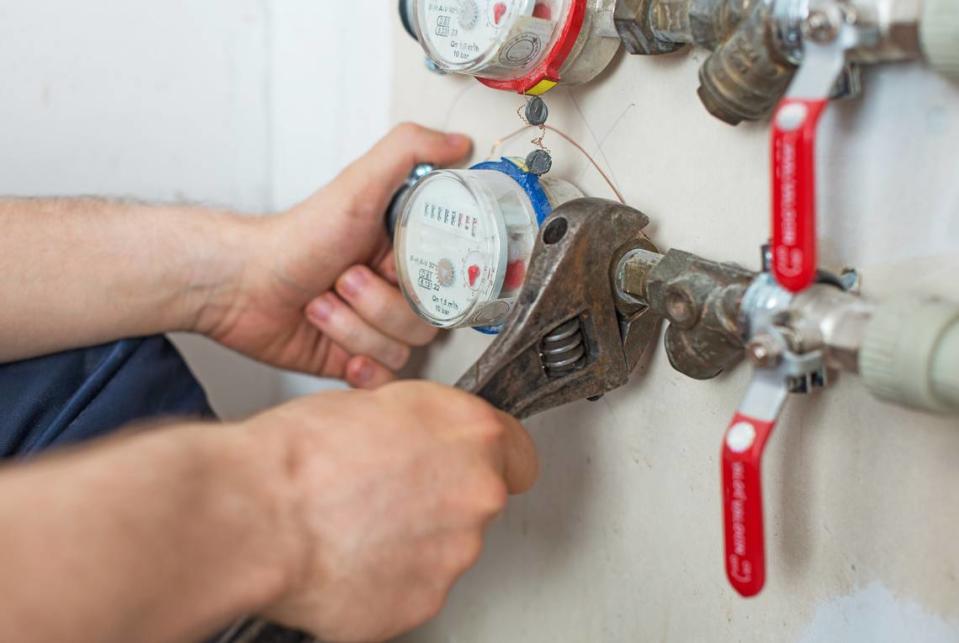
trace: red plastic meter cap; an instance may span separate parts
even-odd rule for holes
[[[559,37],[544,59],[525,76],[510,80],[502,80],[479,78],[480,82],[491,88],[535,96],[542,95],[561,82],[560,70],[571,54],[585,22],[587,6],[587,0],[572,0],[568,15]],[[548,19],[550,10],[548,5],[538,2],[534,9],[534,16]],[[504,14],[507,8],[503,3]]]

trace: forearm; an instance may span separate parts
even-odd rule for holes
[[[246,428],[197,425],[172,428],[121,438],[99,447],[0,472],[0,598],[0,640],[102,642],[198,640],[244,614],[252,613],[277,598],[289,581],[300,553],[300,537],[286,490],[287,475],[284,448],[273,436],[254,437]]]
[[[228,280],[229,272],[242,269],[243,256],[238,247],[252,224],[238,216],[200,208],[180,206],[155,206],[90,199],[0,199],[0,349],[0,363],[130,337],[193,329],[205,307]]]

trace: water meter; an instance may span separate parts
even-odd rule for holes
[[[402,199],[395,230],[395,245],[399,279],[402,290],[415,311],[425,320],[439,328],[477,327],[481,331],[495,333],[508,316],[523,285],[540,224],[561,204],[583,196],[574,186],[562,180],[536,176],[528,172],[523,162],[515,158],[478,164],[468,170],[441,170],[430,173],[416,183]]]
[[[615,0],[400,0],[400,13],[408,32],[420,42],[433,66],[440,71],[473,76],[489,87],[531,95],[540,95],[559,84],[579,84],[591,80],[608,66],[621,44],[614,22]]]

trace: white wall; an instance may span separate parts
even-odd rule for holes
[[[392,50],[392,21],[396,19],[391,2],[383,0],[351,0],[347,3],[327,0],[277,0],[271,3],[272,43],[271,121],[273,130],[271,180],[275,207],[289,208],[338,174],[341,169],[372,146],[389,129],[393,67],[389,62]],[[285,375],[279,381],[280,398],[286,398],[337,385],[301,376]]]
[[[154,200],[202,202],[260,214],[287,207],[328,181],[346,161],[357,156],[388,127],[391,66],[382,62],[389,57],[392,15],[380,0],[334,3],[327,0],[171,0],[163,3],[140,0],[29,0],[0,0],[0,194],[33,195],[107,194]],[[317,387],[313,381],[278,374],[192,338],[179,338],[221,412],[230,417],[245,415],[287,396]]]
[[[959,424],[887,407],[869,398],[853,376],[814,399],[793,399],[765,457],[769,584],[759,599],[743,601],[728,586],[724,577],[718,459],[722,436],[750,377],[746,366],[710,384],[692,381],[671,370],[660,347],[650,366],[626,387],[595,404],[580,403],[528,422],[541,451],[543,477],[536,491],[515,502],[493,529],[484,559],[456,590],[440,620],[407,639],[419,643],[508,643],[689,641],[928,642],[959,641]],[[765,125],[730,128],[711,118],[697,101],[697,69],[706,54],[697,51],[659,59],[624,57],[594,85],[549,94],[553,124],[576,138],[608,168],[630,203],[653,217],[653,238],[661,244],[755,267],[769,224],[768,139]],[[821,152],[825,256],[832,265],[853,262],[863,270],[867,294],[878,297],[913,289],[959,298],[959,177],[959,91],[915,64],[868,73],[865,100],[834,107],[824,122]],[[498,138],[517,128],[519,97],[493,92],[468,79],[438,78],[423,71],[420,52],[412,42],[400,40],[397,51],[396,117],[473,133],[480,160]],[[489,341],[475,333],[462,330],[432,356],[426,374],[453,383]],[[575,150],[552,135],[557,175],[574,181],[594,196],[608,196],[608,191]],[[522,138],[505,151],[525,155],[529,145]]]

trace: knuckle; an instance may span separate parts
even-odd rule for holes
[[[453,573],[457,576],[472,568],[479,561],[483,548],[483,537],[477,532],[462,535],[457,541],[450,561]]]
[[[454,433],[462,437],[467,443],[484,441],[483,432],[494,434],[490,441],[496,441],[501,430],[498,412],[485,402],[458,389],[434,382],[424,381],[406,381],[391,385],[388,390],[402,400],[403,406],[418,417],[432,431],[439,433]]]
[[[509,491],[505,482],[499,475],[491,475],[484,483],[479,491],[475,495],[478,511],[482,519],[488,519],[501,513],[506,508],[509,498]]]
[[[469,538],[465,546],[464,553],[465,557],[464,561],[466,570],[470,569],[478,563],[482,555],[484,547],[484,540],[481,534],[478,533]]]
[[[446,587],[432,592],[424,599],[420,614],[418,614],[420,623],[427,623],[439,616],[445,606],[450,588]]]
[[[406,141],[420,135],[424,130],[423,126],[410,122],[403,122],[394,127],[391,133],[393,137]]]
[[[420,582],[415,584],[411,600],[409,616],[419,625],[435,618],[442,610],[446,603],[448,595],[457,579],[462,572],[455,568],[455,550],[456,540],[448,534],[443,538],[435,540],[427,549],[431,552],[421,560],[422,566],[416,575]]]
[[[497,411],[491,407],[485,405],[474,409],[472,413],[474,430],[477,437],[484,442],[491,443],[495,443],[500,441],[505,437],[506,429]]]
[[[417,628],[431,621],[437,617],[445,606],[446,594],[432,587],[424,587],[415,591],[404,607],[402,615],[398,620],[397,633]]]
[[[442,395],[445,392],[446,388],[434,382],[415,380],[410,380],[396,383],[385,389],[403,397],[405,402],[409,404],[416,402],[429,402]]]

